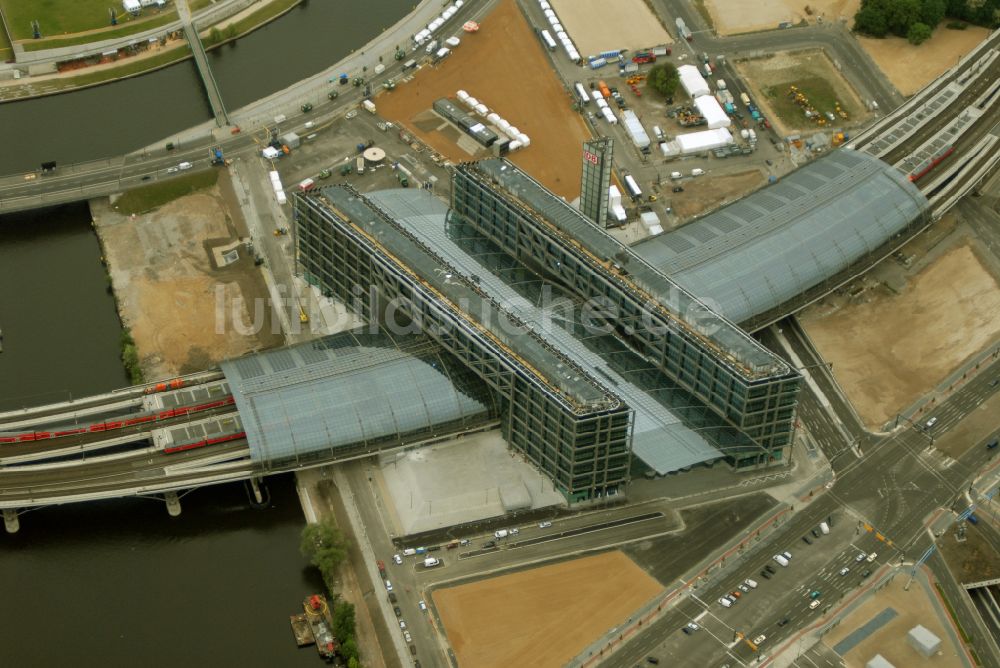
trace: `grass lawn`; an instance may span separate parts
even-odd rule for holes
[[[840,102],[843,109],[852,117],[862,112],[848,100],[839,98],[829,81],[820,77],[809,76],[761,87],[775,113],[787,127],[799,129],[819,126],[805,117],[804,110],[788,97],[788,92],[791,85],[795,85],[807,97],[814,108],[822,114],[829,112],[835,113],[835,102]],[[843,121],[838,118],[838,123]]]
[[[10,40],[5,30],[0,25],[0,62],[4,62],[13,58],[13,52]]]
[[[109,26],[105,29],[61,37],[24,41],[23,45],[26,51],[33,51],[70,46],[126,36],[168,24],[178,18],[176,11],[168,11],[157,14],[153,14],[136,20],[121,23],[113,28]]]
[[[154,209],[178,198],[215,185],[218,177],[218,170],[214,168],[193,174],[181,176],[151,185],[140,187],[127,192],[114,203],[120,213],[127,215],[143,213]]]
[[[154,8],[144,9],[142,14],[138,19],[126,20],[132,18],[122,9],[120,0],[0,0],[0,6],[3,10],[13,40],[25,40],[33,38],[31,21],[35,19],[39,22],[43,38],[48,38],[110,27],[109,7],[115,9],[119,22],[118,30],[126,26],[141,25],[141,28],[131,28],[131,32],[148,28],[157,24],[145,25],[147,21],[154,20],[168,14],[176,17],[176,11],[157,12]]]

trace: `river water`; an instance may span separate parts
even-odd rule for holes
[[[300,609],[302,597],[322,587],[317,574],[298,553],[298,537],[304,521],[291,476],[267,479],[274,505],[265,511],[250,508],[242,484],[200,489],[182,498],[183,515],[171,519],[162,502],[150,499],[127,499],[46,508],[23,514],[18,535],[0,534],[0,666],[277,666],[318,665],[314,648],[296,649],[287,617]],[[120,329],[86,206],[82,204],[0,217],[0,323],[5,351],[0,354],[0,410],[102,392],[128,384],[119,356]],[[193,64],[188,61],[145,76],[72,93],[0,105],[0,127],[7,128],[1,174],[33,169],[42,161],[76,162],[121,154],[148,145],[209,118],[210,112]],[[274,92],[327,67],[395,22],[413,7],[412,0],[310,0],[267,27],[210,55],[227,105],[232,109]]]
[[[88,89],[46,97],[0,104],[0,128],[16,128],[18,132],[5,132],[0,175],[39,168],[41,162],[73,163],[121,155],[169,138],[172,134],[211,119],[211,112],[195,64],[190,59],[149,74]],[[415,6],[413,0],[307,0],[285,15],[236,42],[210,52],[210,63],[228,109],[232,110],[269,95],[325,69],[364,44],[407,14]]]

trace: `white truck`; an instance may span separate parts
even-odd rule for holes
[[[440,565],[441,561],[434,557],[430,556],[425,558],[423,563],[425,568],[431,568]]]
[[[362,102],[362,106],[365,110],[374,115],[376,112],[376,106],[370,99],[366,99]]]

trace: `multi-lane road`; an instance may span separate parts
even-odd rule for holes
[[[649,655],[673,658],[677,665],[720,665],[737,660],[744,663],[756,656],[746,644],[730,647],[735,635],[722,633],[726,629],[742,631],[752,638],[764,633],[769,647],[776,647],[811,622],[823,620],[827,606],[835,604],[861,584],[860,573],[863,565],[853,563],[857,552],[878,552],[877,560],[866,568],[918,559],[930,544],[924,525],[937,509],[948,508],[960,498],[967,484],[990,458],[991,453],[976,443],[955,461],[929,446],[928,435],[909,426],[870,444],[861,458],[854,457],[837,470],[837,478],[831,489],[799,513],[768,541],[771,550],[759,551],[741,567],[710,583],[623,648],[611,664],[632,665]],[[935,413],[939,419],[933,431],[937,438],[945,438],[948,431],[977,409],[996,389],[990,385],[1000,371],[1000,365],[995,365],[945,401]],[[722,608],[717,599],[733,590],[745,577],[752,577],[761,585],[730,609]],[[704,613],[701,619],[712,633],[689,637],[679,632],[682,625]],[[810,531],[829,516],[834,519],[834,532],[815,540]],[[770,555],[785,550],[794,553],[788,569],[776,566]],[[824,604],[811,611],[808,607],[807,593],[819,589]],[[778,571],[770,581],[763,580],[759,572],[769,563]],[[838,575],[844,565],[852,569],[846,576]],[[814,545],[805,545],[801,536],[808,536]]]

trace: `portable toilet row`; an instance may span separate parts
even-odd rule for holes
[[[567,54],[570,60],[575,63],[579,63],[581,59],[580,55],[573,42],[569,37],[555,12],[547,0],[539,0],[539,7],[551,27],[556,39],[560,42]]]

